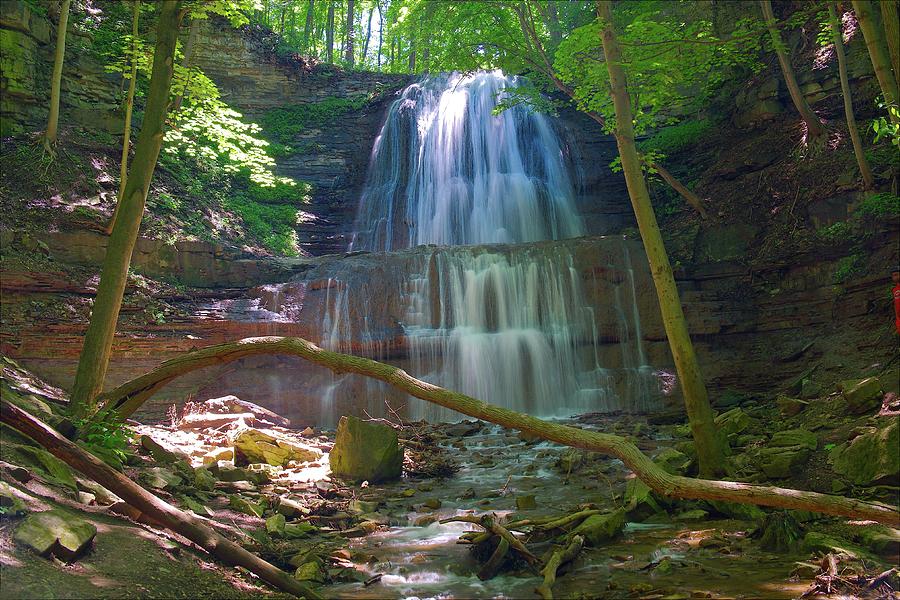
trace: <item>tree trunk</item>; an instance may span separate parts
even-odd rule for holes
[[[127,173],[130,144],[131,126],[137,71],[137,46],[140,4],[140,0],[133,0],[132,38],[132,62],[129,86],[125,102],[125,112],[123,142],[120,171],[120,184],[117,196],[117,203],[110,221],[104,231],[108,236],[111,232],[117,217],[127,181]]]
[[[190,70],[192,63],[197,38],[199,35],[200,19],[193,18],[190,26],[188,38],[185,48],[182,64],[182,68],[185,73],[185,79],[180,91],[171,108],[172,114],[177,113],[181,106],[191,80],[191,74]]]
[[[346,19],[346,37],[345,60],[349,68],[353,68],[354,64],[354,56],[355,12],[354,0],[348,0],[348,5]]]
[[[792,101],[806,125],[808,138],[815,138],[821,136],[825,131],[819,119],[810,107],[800,89],[788,56],[786,47],[782,40],[772,9],[771,0],[760,0],[760,4],[766,25],[768,30]]]
[[[384,21],[383,12],[381,6],[381,1],[379,0],[376,3],[379,16],[379,32],[377,52],[377,68],[380,72],[381,65],[382,53],[382,45],[384,34]]]
[[[649,262],[660,305],[663,321],[683,393],[686,409],[698,454],[701,477],[711,477],[725,473],[724,455],[713,424],[713,412],[709,404],[707,392],[692,345],[674,278],[649,196],[635,144],[630,101],[619,47],[612,25],[610,0],[598,0],[598,14],[605,23],[602,39],[616,116],[616,139],[628,190]]]
[[[328,6],[326,30],[326,60],[329,64],[333,64],[334,60],[334,34],[335,12],[334,0],[330,0]]]
[[[48,120],[43,142],[45,149],[50,153],[57,142],[60,99],[61,79],[65,53],[67,25],[71,0],[63,0],[60,10],[58,23],[54,63],[51,81],[51,90]]]
[[[889,106],[898,107],[898,82],[892,70],[887,45],[881,25],[879,16],[875,11],[871,0],[853,0],[852,4],[860,27],[862,31],[872,64],[886,103]],[[900,123],[900,117],[889,111],[890,118],[895,123]]]
[[[368,22],[363,50],[361,58],[361,64],[365,64],[371,38],[372,26],[372,21],[374,14],[375,10],[373,8],[369,14]]]
[[[314,4],[314,0],[309,0],[306,14],[306,18],[303,37],[303,47],[308,56],[310,53],[310,40],[313,28],[315,7]]]
[[[416,72],[416,39],[414,32],[410,42],[408,62],[408,69],[411,74]]]
[[[277,588],[299,597],[320,598],[313,590],[293,577],[212,530],[196,517],[182,511],[150,493],[128,478],[107,465],[25,411],[6,401],[1,401],[0,406],[0,418],[5,424],[35,440],[52,454],[79,472],[100,484],[149,517],[193,542],[229,566],[242,566]]]
[[[880,1],[883,28],[888,47],[890,59],[895,81],[900,82],[900,14],[898,14],[898,0]]]
[[[162,4],[158,20],[156,45],[145,113],[126,187],[119,201],[119,214],[109,239],[97,293],[79,361],[72,396],[72,406],[76,415],[86,415],[92,412],[96,397],[102,390],[133,249],[138,235],[146,198],[161,147],[172,78],[174,57],[181,17],[179,0],[165,0]]]
[[[399,368],[372,360],[325,350],[301,338],[258,337],[212,346],[183,354],[162,364],[154,370],[103,395],[103,408],[115,410],[121,417],[128,417],[157,391],[179,376],[205,367],[227,363],[250,356],[271,354],[296,356],[328,368],[337,373],[355,373],[383,381],[410,395],[469,416],[532,434],[556,443],[610,455],[619,459],[654,491],[668,497],[717,500],[789,509],[796,509],[877,521],[894,526],[900,525],[900,512],[895,507],[825,494],[729,481],[704,480],[670,474],[644,454],[629,440],[622,437],[544,421],[535,417],[492,405],[461,393],[454,392],[415,378]]]
[[[846,59],[843,47],[843,39],[841,22],[834,4],[829,3],[828,7],[834,45],[839,67],[839,75],[841,84],[846,120],[855,155],[863,181],[865,191],[874,188],[874,177],[865,155],[856,122],[853,108],[851,91],[849,83]]]
[[[700,198],[693,192],[679,181],[659,164],[652,161],[648,161],[641,157],[641,161],[649,167],[657,172],[663,180],[682,196],[689,205],[696,210],[703,219],[707,219],[708,216]]]

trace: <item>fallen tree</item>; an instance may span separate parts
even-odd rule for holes
[[[186,513],[148,492],[131,480],[104,463],[22,409],[4,400],[0,404],[0,419],[4,423],[33,439],[55,456],[81,473],[100,484],[155,521],[190,540],[227,565],[242,566],[277,588],[296,596],[315,600],[322,597],[304,583],[217,533],[194,516]]]
[[[273,354],[297,356],[326,367],[337,373],[355,373],[383,381],[413,396],[476,418],[529,433],[560,444],[611,455],[619,459],[654,491],[668,497],[724,501],[806,511],[871,520],[894,526],[900,525],[900,509],[883,504],[814,492],[736,482],[699,479],[669,474],[625,438],[553,423],[493,405],[460,393],[454,392],[415,378],[399,368],[369,359],[326,350],[300,338],[276,337],[257,337],[208,347],[188,353],[165,362],[152,371],[100,396],[99,402],[103,409],[113,409],[122,417],[129,416],[160,388],[179,376],[204,367],[231,362],[248,356]]]

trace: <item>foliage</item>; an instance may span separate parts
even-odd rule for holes
[[[274,252],[286,255],[296,255],[298,250],[296,228],[298,216],[297,208],[286,205],[269,205],[256,202],[243,193],[237,193],[225,199],[224,206],[240,217],[247,231]]]
[[[900,196],[886,192],[869,196],[859,204],[854,214],[863,217],[873,217],[879,219],[886,217],[895,217],[900,216]]]
[[[836,284],[844,283],[864,273],[865,271],[865,261],[863,255],[858,253],[854,253],[839,260],[836,265],[835,271],[833,275],[833,282]]]
[[[887,108],[888,112],[895,118],[893,122],[887,116],[882,116],[874,120],[871,124],[871,128],[874,134],[874,142],[878,143],[882,141],[887,141],[893,146],[900,149],[900,110],[895,106],[886,107],[883,103],[878,106],[881,108]]]
[[[639,150],[646,155],[652,152],[667,156],[679,153],[697,144],[701,138],[713,129],[713,123],[708,119],[699,119],[697,120],[688,120],[659,129],[648,138],[638,143]]]
[[[74,424],[79,433],[79,440],[88,449],[105,461],[122,464],[128,457],[128,447],[134,432],[114,410],[109,410],[98,413],[91,419],[85,419],[77,420]],[[110,466],[118,466],[114,464]]]
[[[817,235],[823,242],[834,244],[840,244],[851,240],[855,235],[853,225],[846,221],[840,221],[828,226],[821,228],[817,231]]]
[[[360,109],[371,100],[367,95],[360,95],[348,98],[338,97],[330,97],[318,102],[281,106],[268,111],[261,117],[262,131],[273,140],[281,144],[288,145],[295,141],[296,137],[311,126],[324,126],[332,124],[349,112]]]

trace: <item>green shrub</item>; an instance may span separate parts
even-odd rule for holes
[[[251,199],[244,193],[238,193],[226,199],[225,207],[236,214],[242,220],[246,232],[258,240],[266,247],[276,253],[295,256],[298,252],[297,237],[295,228],[297,223],[298,212],[295,207],[287,205],[274,205],[262,204]]]
[[[666,155],[676,154],[698,143],[701,138],[713,127],[713,123],[708,119],[682,121],[675,125],[662,128],[638,144],[640,150],[644,153],[654,152]]]
[[[854,214],[863,217],[872,217],[879,218],[900,216],[900,196],[889,193],[880,193],[868,197],[860,203]]]
[[[79,433],[79,442],[93,453],[115,468],[121,469],[122,465],[127,459],[129,442],[133,435],[133,431],[115,411],[110,410],[96,414],[92,419],[77,420],[74,424]]]
[[[289,146],[295,140],[297,136],[311,126],[324,126],[332,124],[345,114],[354,110],[360,109],[369,101],[369,97],[361,95],[348,98],[330,97],[318,102],[289,105],[269,110],[262,117],[261,121],[265,135],[275,142]]]
[[[833,282],[836,284],[844,283],[860,275],[864,274],[865,270],[864,267],[865,263],[863,255],[855,253],[840,259],[836,265],[835,271],[833,275]]]
[[[840,221],[826,227],[820,228],[817,232],[817,236],[823,241],[831,243],[842,243],[850,240],[854,238],[854,232],[852,224],[846,221]]]

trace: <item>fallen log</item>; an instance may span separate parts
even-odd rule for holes
[[[231,566],[242,566],[262,579],[279,589],[299,597],[315,600],[322,598],[304,583],[224,537],[202,523],[195,517],[180,510],[148,492],[128,478],[110,467],[22,409],[4,400],[0,402],[0,421],[31,438],[68,465],[100,484],[146,515],[172,531],[181,535],[200,546],[214,557]]]
[[[440,524],[445,524],[451,522],[466,522],[476,524],[485,529],[485,531],[499,537],[507,542],[508,546],[517,552],[532,566],[541,566],[542,564],[539,558],[533,554],[530,550],[507,529],[497,523],[491,515],[485,514],[480,516],[468,515],[462,515],[444,519],[439,521]]]
[[[555,582],[558,570],[563,565],[574,560],[581,550],[585,541],[581,536],[575,535],[566,546],[556,549],[540,573],[545,577],[543,583],[534,590],[545,600],[553,600],[552,586]]]
[[[325,350],[302,338],[258,337],[208,347],[179,356],[163,363],[152,371],[100,396],[101,407],[116,410],[122,418],[129,416],[160,388],[179,376],[203,367],[225,363],[249,356],[265,354],[276,354],[297,356],[329,368],[337,373],[356,373],[383,381],[416,397],[473,417],[529,433],[560,444],[608,454],[619,459],[655,492],[668,497],[724,501],[809,511],[876,521],[893,526],[900,526],[900,510],[884,504],[813,492],[736,482],[698,479],[669,474],[625,438],[552,423],[507,409],[416,379],[399,368],[372,360]]]

